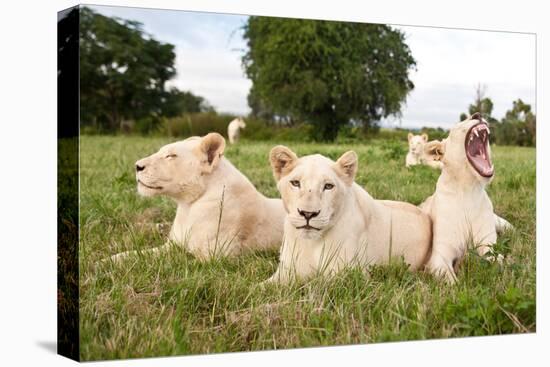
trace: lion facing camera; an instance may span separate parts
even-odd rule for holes
[[[280,262],[275,274],[268,280],[274,282],[287,282],[297,278],[308,278],[318,273],[333,274],[347,266],[354,265],[364,268],[372,264],[386,264],[394,257],[402,257],[412,270],[423,266],[430,250],[431,242],[431,219],[415,206],[403,202],[375,200],[362,188],[354,182],[358,164],[356,152],[350,151],[345,153],[335,162],[321,155],[312,155],[299,158],[288,147],[276,146],[271,150],[270,159],[273,171],[286,211],[284,226],[284,237],[280,255]]]

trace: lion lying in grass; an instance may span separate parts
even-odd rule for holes
[[[285,212],[281,200],[267,198],[257,191],[247,178],[224,157],[225,141],[223,137],[215,132],[202,137],[193,137],[162,147],[158,152],[136,162],[136,176],[138,192],[144,196],[166,195],[177,203],[177,211],[169,236],[169,242],[163,246],[147,251],[154,252],[167,249],[172,245],[182,246],[200,259],[207,259],[216,255],[237,255],[250,250],[278,249],[282,238]],[[119,260],[136,251],[130,251],[113,256],[112,260]]]
[[[426,155],[424,151],[424,147],[428,140],[428,135],[424,133],[420,135],[414,135],[410,132],[408,135],[408,140],[409,150],[406,156],[406,167],[408,168],[415,165],[426,165],[430,167],[435,168],[442,169],[442,163],[438,159],[439,157],[431,155]]]
[[[332,274],[347,266],[356,265],[364,268],[370,264],[384,264],[389,262],[392,257],[403,257],[413,270],[422,267],[427,259],[431,245],[431,219],[418,208],[410,204],[401,202],[375,200],[362,188],[354,182],[358,165],[356,152],[348,151],[335,162],[320,155],[312,155],[299,158],[289,149],[283,146],[277,146],[271,150],[270,159],[273,171],[286,211],[284,226],[284,237],[280,255],[280,262],[275,274],[267,281],[278,282],[287,282],[297,278],[307,278],[317,273]]]
[[[451,129],[447,138],[442,141],[433,141],[426,144],[425,153],[437,157],[443,164],[442,172],[437,182],[435,193],[419,206],[431,216],[433,223],[433,249],[427,267],[431,272],[441,276],[452,284],[456,279],[456,269],[464,257],[469,245],[475,246],[480,255],[485,255],[490,251],[497,238],[497,232],[512,228],[508,222],[494,214],[492,203],[484,188],[491,182],[494,175],[494,168],[491,158],[489,139],[490,130],[488,125],[477,112],[466,120],[459,123]]]

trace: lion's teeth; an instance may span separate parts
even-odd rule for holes
[[[479,138],[479,134],[477,130],[478,129],[474,130],[474,134],[477,135],[475,136]]]

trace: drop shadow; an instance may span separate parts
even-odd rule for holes
[[[55,341],[37,341],[36,344],[37,345],[47,351],[54,354],[57,354],[57,342]]]

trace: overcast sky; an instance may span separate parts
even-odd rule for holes
[[[394,26],[405,33],[406,40],[417,63],[417,70],[411,73],[410,77],[415,86],[402,109],[402,118],[384,121],[383,125],[408,127],[437,126],[448,127],[458,121],[459,116],[474,99],[476,85],[480,83],[487,86],[487,94],[494,102],[494,116],[499,119],[511,106],[513,100],[520,98],[535,107],[535,36],[528,34],[447,29],[424,27]],[[247,20],[247,16],[118,7],[90,6],[95,10],[105,15],[135,20],[143,23],[144,30],[160,41],[168,42],[176,46],[176,61],[177,75],[170,84],[204,97],[220,112],[248,114],[247,95],[252,83],[244,76],[240,60],[245,48],[241,27]]]

